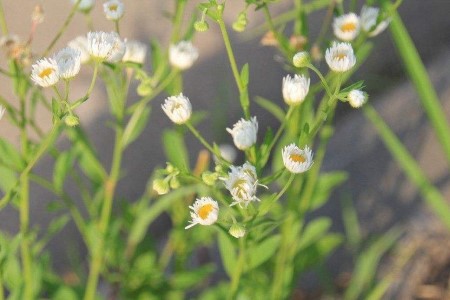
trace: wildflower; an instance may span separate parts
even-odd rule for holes
[[[221,144],[223,145],[219,145],[220,154],[222,158],[231,163],[233,163],[235,160],[237,156],[237,154],[236,150],[232,145],[226,144]],[[218,162],[218,160],[216,156],[214,156],[214,159],[217,164]]]
[[[310,83],[310,79],[302,75],[294,75],[293,79],[290,75],[283,78],[282,91],[283,97],[285,102],[289,105],[297,105],[303,102],[309,90]]]
[[[103,8],[106,18],[109,20],[117,21],[118,20],[123,16],[124,12],[124,5],[121,1],[117,0],[109,0],[103,4]]]
[[[171,65],[181,70],[189,69],[197,59],[199,55],[197,50],[190,41],[180,41],[179,43],[170,46],[169,51],[169,60]]]
[[[5,113],[6,109],[6,108],[1,105],[0,106],[0,121],[2,119]]]
[[[313,163],[313,157],[311,149],[307,146],[302,150],[293,143],[284,147],[282,150],[282,154],[283,162],[285,166],[290,172],[295,173],[302,173],[310,169]]]
[[[355,39],[358,34],[360,30],[360,23],[359,19],[357,15],[353,13],[348,13],[335,18],[333,24],[334,33],[339,40],[347,41],[351,41]]]
[[[196,200],[194,204],[188,207],[192,210],[191,215],[192,220],[189,225],[184,228],[188,229],[198,224],[203,225],[211,225],[215,223],[218,219],[219,207],[217,202],[210,197],[203,197]]]
[[[162,106],[162,109],[171,120],[173,122],[177,124],[183,124],[187,122],[190,118],[192,111],[192,107],[190,102],[188,98],[181,93],[177,96],[172,96],[167,98]]]
[[[225,186],[229,191],[234,201],[229,205],[232,206],[238,204],[242,207],[244,205],[246,208],[251,201],[260,201],[256,196],[257,186],[258,186],[256,170],[250,163],[246,162],[244,165],[239,167],[233,166],[230,167],[230,171],[227,178],[223,178]]]
[[[353,90],[349,92],[348,97],[349,104],[354,108],[359,108],[367,102],[368,97],[367,93],[364,92],[360,90]]]
[[[338,43],[334,42],[331,48],[326,49],[325,58],[327,63],[331,70],[338,72],[345,72],[351,69],[356,63],[356,58],[354,54],[352,46],[348,43]]]
[[[294,66],[299,68],[306,67],[310,62],[310,58],[311,60],[309,53],[305,51],[301,51],[301,52],[296,53],[293,58],[293,62]]]
[[[89,54],[97,61],[102,61],[107,60],[111,62],[116,62],[122,58],[125,51],[125,46],[116,32],[112,32],[108,33],[100,31],[98,32],[89,32],[87,35],[87,46]]]
[[[138,41],[126,41],[125,43],[126,49],[125,53],[122,59],[122,61],[127,62],[131,62],[135,63],[142,64],[144,63],[147,52],[147,46],[144,44]]]
[[[81,51],[77,49],[74,49],[70,47],[66,47],[57,53],[54,58],[58,65],[60,77],[66,79],[70,79],[74,77],[78,74],[80,70],[81,58]]]
[[[232,135],[234,143],[237,148],[241,150],[245,150],[249,148],[256,143],[258,127],[258,123],[256,117],[252,117],[251,120],[242,119],[233,125],[233,129],[227,128],[226,130]]]
[[[59,71],[57,62],[51,58],[44,58],[39,60],[34,64],[32,66],[31,79],[38,85],[42,87],[47,87],[52,86],[59,81]]]
[[[153,180],[153,185],[152,185],[154,192],[155,190],[158,195],[163,195],[169,192],[170,188],[169,187],[169,183],[165,180],[160,178]]]
[[[244,226],[243,226],[239,224],[235,223],[230,227],[229,231],[230,235],[231,235],[236,238],[240,238],[244,236],[246,234],[246,230]]]
[[[80,51],[80,60],[82,64],[86,63],[90,60],[90,56],[88,43],[88,39],[84,36],[79,36],[74,39],[68,43],[68,46],[74,49],[76,49]]]
[[[71,0],[72,3],[75,4],[79,1],[80,1],[79,5],[78,6],[78,10],[85,12],[86,12],[90,11],[93,6],[94,6],[95,2],[95,0]]]
[[[377,24],[377,22],[379,15],[379,8],[367,6],[363,6],[360,14],[361,26],[364,31],[368,33],[369,37],[373,37],[377,35],[386,29],[390,22],[390,19],[386,19]]]

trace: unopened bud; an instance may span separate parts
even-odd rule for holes
[[[248,23],[248,21],[247,16],[245,12],[241,12],[238,17],[238,19],[234,22],[232,26],[235,31],[240,32],[244,31]]]
[[[202,20],[200,21],[198,21],[194,23],[194,27],[196,31],[200,32],[204,32],[208,30],[209,29],[209,25],[206,21]]]
[[[153,89],[150,83],[146,81],[143,81],[138,85],[137,90],[138,95],[144,97],[144,96],[148,96],[153,90]]]
[[[160,195],[163,195],[169,192],[170,188],[169,189],[169,184],[163,179],[155,179],[153,182],[153,190]]]
[[[305,51],[301,51],[301,52],[296,53],[293,58],[293,62],[294,66],[299,68],[306,67],[310,62],[310,57],[309,53]]]
[[[172,177],[170,181],[170,188],[175,189],[179,188],[180,187],[180,183],[178,179],[176,177]]]
[[[79,125],[79,118],[77,116],[73,115],[69,115],[64,118],[64,120],[65,124],[70,127],[74,127],[78,125]]]
[[[229,231],[230,235],[231,235],[236,238],[241,238],[246,234],[246,230],[244,226],[243,226],[239,224],[235,223],[230,227]]]
[[[217,180],[218,179],[218,175],[219,174],[208,171],[204,171],[206,172],[202,173],[202,179],[204,183],[210,186],[213,186]]]

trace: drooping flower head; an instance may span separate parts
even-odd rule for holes
[[[181,41],[174,45],[170,45],[169,52],[169,60],[171,65],[181,70],[189,69],[197,59],[199,55],[197,50],[190,41]]]
[[[122,61],[127,62],[131,62],[135,63],[142,64],[144,63],[147,52],[147,47],[145,44],[138,41],[127,41],[125,42],[126,48],[126,50],[124,55],[122,59]]]
[[[86,36],[79,36],[69,42],[68,46],[74,49],[76,49],[80,51],[80,60],[82,64],[87,63],[90,59],[90,55],[88,45],[88,41]]]
[[[74,77],[79,73],[81,64],[81,51],[70,47],[66,47],[57,53],[54,58],[58,65],[60,77],[64,79],[70,79]]]
[[[36,84],[42,87],[49,87],[55,85],[59,80],[59,70],[57,62],[51,58],[44,58],[39,60],[34,64],[32,66],[31,78],[34,82]]]
[[[256,170],[254,166],[247,162],[242,166],[231,166],[227,177],[223,178],[225,186],[230,193],[233,199],[233,201],[230,206],[238,204],[242,207],[247,207],[250,202],[260,200],[256,197],[256,193],[258,184]]]
[[[92,58],[98,61],[103,61],[107,60],[112,62],[116,62],[120,60],[125,52],[125,46],[116,32],[112,32],[108,33],[100,31],[98,32],[88,32],[87,37],[88,51]]]
[[[185,227],[186,230],[198,224],[203,225],[212,225],[217,221],[219,212],[219,207],[217,202],[210,197],[203,197],[196,200],[194,204],[188,207],[192,210],[190,214],[191,214],[192,221],[189,222],[192,223]]]
[[[90,11],[93,6],[94,6],[95,2],[95,0],[80,0],[80,2],[78,6],[78,10],[85,12],[86,12]],[[75,4],[79,1],[77,0],[71,0],[72,3]]]
[[[232,135],[234,143],[237,148],[241,150],[246,150],[252,146],[256,143],[258,128],[258,123],[256,117],[253,117],[249,120],[242,119],[235,123],[232,129],[228,128],[226,130]]]
[[[345,72],[351,69],[356,63],[356,58],[351,44],[342,42],[340,43],[333,42],[332,46],[326,50],[325,57],[327,63],[330,69],[336,72]]]
[[[103,8],[105,15],[108,20],[116,21],[120,19],[123,16],[124,12],[124,4],[119,0],[109,0],[103,4]]]
[[[369,37],[373,37],[377,35],[386,29],[390,22],[390,19],[383,20],[377,24],[377,22],[379,15],[379,8],[368,6],[363,6],[360,14],[361,26],[364,31],[367,32]]]
[[[349,92],[348,97],[348,101],[350,105],[354,108],[359,108],[364,105],[367,101],[368,97],[367,93],[364,92],[360,90],[353,90]]]
[[[310,82],[310,78],[308,78],[303,75],[297,75],[297,74],[292,77],[288,75],[283,78],[282,91],[283,97],[285,102],[289,105],[297,105],[303,102],[309,90]]]
[[[173,122],[177,124],[183,124],[189,120],[191,116],[192,111],[192,107],[190,102],[188,98],[181,93],[177,96],[172,96],[167,98],[162,106],[162,109],[171,120]]]
[[[299,51],[301,52],[297,52],[293,57],[293,65],[296,67],[300,68],[305,67],[310,63],[311,59],[311,58],[308,52],[304,51]]]
[[[285,166],[290,172],[295,173],[302,173],[310,169],[313,163],[313,157],[312,150],[307,146],[303,149],[301,149],[293,143],[284,147],[282,150],[282,154],[283,162]]]
[[[2,119],[5,113],[6,109],[6,108],[1,105],[0,106],[0,121]]]
[[[359,33],[360,29],[360,23],[359,19],[357,15],[353,13],[348,13],[335,18],[333,24],[333,28],[335,36],[339,39],[345,41],[351,41],[355,39]]]

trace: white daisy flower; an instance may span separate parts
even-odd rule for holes
[[[361,10],[360,16],[361,26],[364,31],[367,32],[369,37],[373,37],[377,35],[386,29],[390,22],[390,19],[382,20],[377,26],[377,21],[379,14],[379,8],[368,6],[363,6]]]
[[[179,43],[170,46],[169,51],[169,60],[171,65],[179,69],[184,70],[190,68],[197,59],[199,55],[197,50],[190,41],[180,41]]]
[[[70,79],[74,77],[79,73],[81,64],[81,51],[70,47],[66,47],[57,53],[54,58],[58,65],[60,77],[66,79]]]
[[[126,46],[125,42],[121,40],[118,34],[116,34],[117,39],[116,37],[115,43],[112,49],[110,54],[107,59],[107,61],[112,63],[116,63],[122,60],[124,55],[126,51]]]
[[[188,229],[198,224],[203,225],[212,225],[217,221],[219,212],[219,207],[217,202],[210,197],[203,197],[196,200],[194,204],[188,207],[192,210],[191,215],[192,220],[189,225],[184,228]]]
[[[256,194],[258,183],[256,171],[255,167],[248,162],[243,165],[238,167],[236,166],[231,166],[227,178],[221,178],[224,182],[225,186],[232,196],[233,202],[229,205],[232,206],[238,204],[242,207],[247,207],[251,201],[260,201],[256,196]]]
[[[288,105],[297,105],[303,102],[305,98],[308,93],[310,84],[310,78],[308,78],[303,75],[294,75],[294,78],[288,75],[283,78],[282,88],[282,92],[284,100]]]
[[[103,8],[105,15],[108,20],[116,21],[118,20],[123,16],[124,12],[124,5],[121,1],[117,0],[109,0],[103,4]]]
[[[359,108],[367,102],[368,98],[368,94],[360,90],[353,90],[349,92],[348,97],[348,101],[350,105],[354,108]]]
[[[127,62],[131,62],[135,63],[142,64],[144,63],[147,52],[147,47],[145,44],[138,41],[127,41],[125,42],[126,48],[126,50],[124,55],[122,59],[122,61]]]
[[[339,43],[333,42],[332,47],[327,49],[325,54],[325,58],[327,63],[331,70],[338,72],[345,72],[351,69],[356,63],[356,58],[353,51],[351,44],[347,43]]]
[[[6,109],[6,108],[1,105],[0,106],[0,121],[2,119],[5,113]]]
[[[232,135],[234,143],[237,148],[241,150],[245,150],[249,148],[256,143],[258,127],[258,123],[256,117],[252,117],[251,120],[247,120],[243,119],[239,120],[238,122],[234,124],[232,129],[228,128],[226,130]]]
[[[31,78],[34,82],[36,84],[42,87],[49,87],[55,85],[59,80],[59,70],[57,62],[51,58],[44,58],[39,60],[34,64],[32,66]]]
[[[95,2],[95,0],[81,0],[79,5],[78,6],[78,10],[87,12],[88,11],[94,6]],[[75,4],[79,1],[77,0],[71,0],[72,3]]]
[[[192,107],[190,102],[188,98],[181,93],[177,96],[172,96],[167,98],[162,106],[162,108],[166,114],[174,123],[179,124],[183,124],[187,122],[190,118],[192,113]]]
[[[283,162],[285,166],[290,172],[295,173],[302,173],[310,169],[313,163],[313,157],[312,150],[307,146],[302,150],[293,143],[284,147],[282,150],[282,154]]]
[[[333,24],[333,28],[335,36],[341,40],[346,41],[351,41],[355,39],[359,33],[360,29],[360,23],[359,19],[357,15],[353,13],[348,13],[335,18]]]
[[[105,33],[107,32],[98,31],[100,32],[89,32],[87,35],[87,41],[88,51],[91,56],[95,59],[100,61],[113,59],[116,60],[122,52],[121,60],[125,51],[125,45],[120,39],[119,35],[115,32]]]
[[[68,43],[68,46],[74,49],[76,49],[80,51],[80,60],[82,64],[87,63],[90,59],[90,54],[88,50],[88,41],[86,37],[87,36],[79,36],[74,39]]]

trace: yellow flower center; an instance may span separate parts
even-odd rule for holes
[[[304,156],[300,154],[291,154],[290,157],[291,160],[298,163],[304,163],[306,160]]]
[[[213,205],[211,204],[204,204],[198,211],[198,215],[201,219],[205,220],[208,216],[213,210]]]
[[[52,68],[47,68],[43,70],[39,73],[38,77],[39,76],[41,78],[47,77],[47,76],[51,75],[54,71],[54,69]]]
[[[338,53],[333,57],[338,60],[342,60],[342,59],[346,58],[346,55],[342,53]]]
[[[111,4],[109,7],[110,10],[113,11],[117,11],[118,7],[119,6],[115,4]]]
[[[354,23],[348,22],[350,23],[345,23],[341,26],[341,30],[344,32],[350,32],[356,30],[356,23]]]

